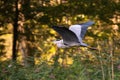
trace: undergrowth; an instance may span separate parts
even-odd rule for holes
[[[7,61],[9,62],[0,63],[0,80],[103,80],[102,76],[103,78],[102,70],[99,64],[99,67],[97,63],[97,65],[93,65],[92,63],[88,61],[85,63],[86,62],[82,62],[78,59],[79,57],[78,55],[77,58],[76,56],[72,65],[64,66],[59,65],[55,66],[53,65],[49,65],[45,62],[41,63],[41,64],[29,67],[25,67],[15,63],[9,64],[11,62]],[[109,67],[110,66],[104,65],[103,66],[105,80],[110,80],[110,76],[109,75],[111,71]],[[116,68],[114,72],[116,73],[114,73],[115,79],[113,80],[119,80],[120,78],[120,71]]]

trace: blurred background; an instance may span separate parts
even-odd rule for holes
[[[0,3],[0,75],[0,80],[120,80],[120,0],[1,0]],[[91,26],[88,30],[84,39],[84,41],[91,46],[96,48],[99,50],[91,50],[85,47],[74,47],[61,49],[56,47],[57,46],[51,42],[57,39],[61,39],[61,36],[52,29],[50,27],[54,25],[68,27],[73,24],[78,24],[91,20],[95,22],[95,24]]]

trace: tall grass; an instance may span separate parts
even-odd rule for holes
[[[33,67],[24,67],[17,64],[15,64],[10,67],[8,67],[8,65],[1,66],[2,70],[0,71],[1,75],[0,76],[0,80],[90,80],[85,76],[87,76],[86,73],[86,68],[79,62],[81,61],[74,61],[74,63],[68,67],[58,66],[54,67],[53,65],[49,65],[45,62],[39,65],[37,65]]]

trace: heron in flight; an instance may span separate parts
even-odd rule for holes
[[[90,21],[80,24],[71,25],[69,28],[56,26],[52,26],[52,28],[62,36],[62,39],[60,40],[53,41],[57,46],[59,48],[63,48],[75,46],[82,46],[87,47],[88,46],[85,42],[84,44],[82,40],[84,37],[88,27],[94,24],[94,22],[93,21]]]

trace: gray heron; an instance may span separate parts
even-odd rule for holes
[[[52,26],[53,29],[62,36],[62,39],[60,40],[53,41],[57,46],[59,48],[63,48],[75,46],[82,46],[86,47],[89,46],[85,43],[82,42],[84,41],[82,41],[84,37],[89,26],[93,25],[95,23],[93,21],[90,21],[80,24],[71,25],[69,28],[57,26]]]

